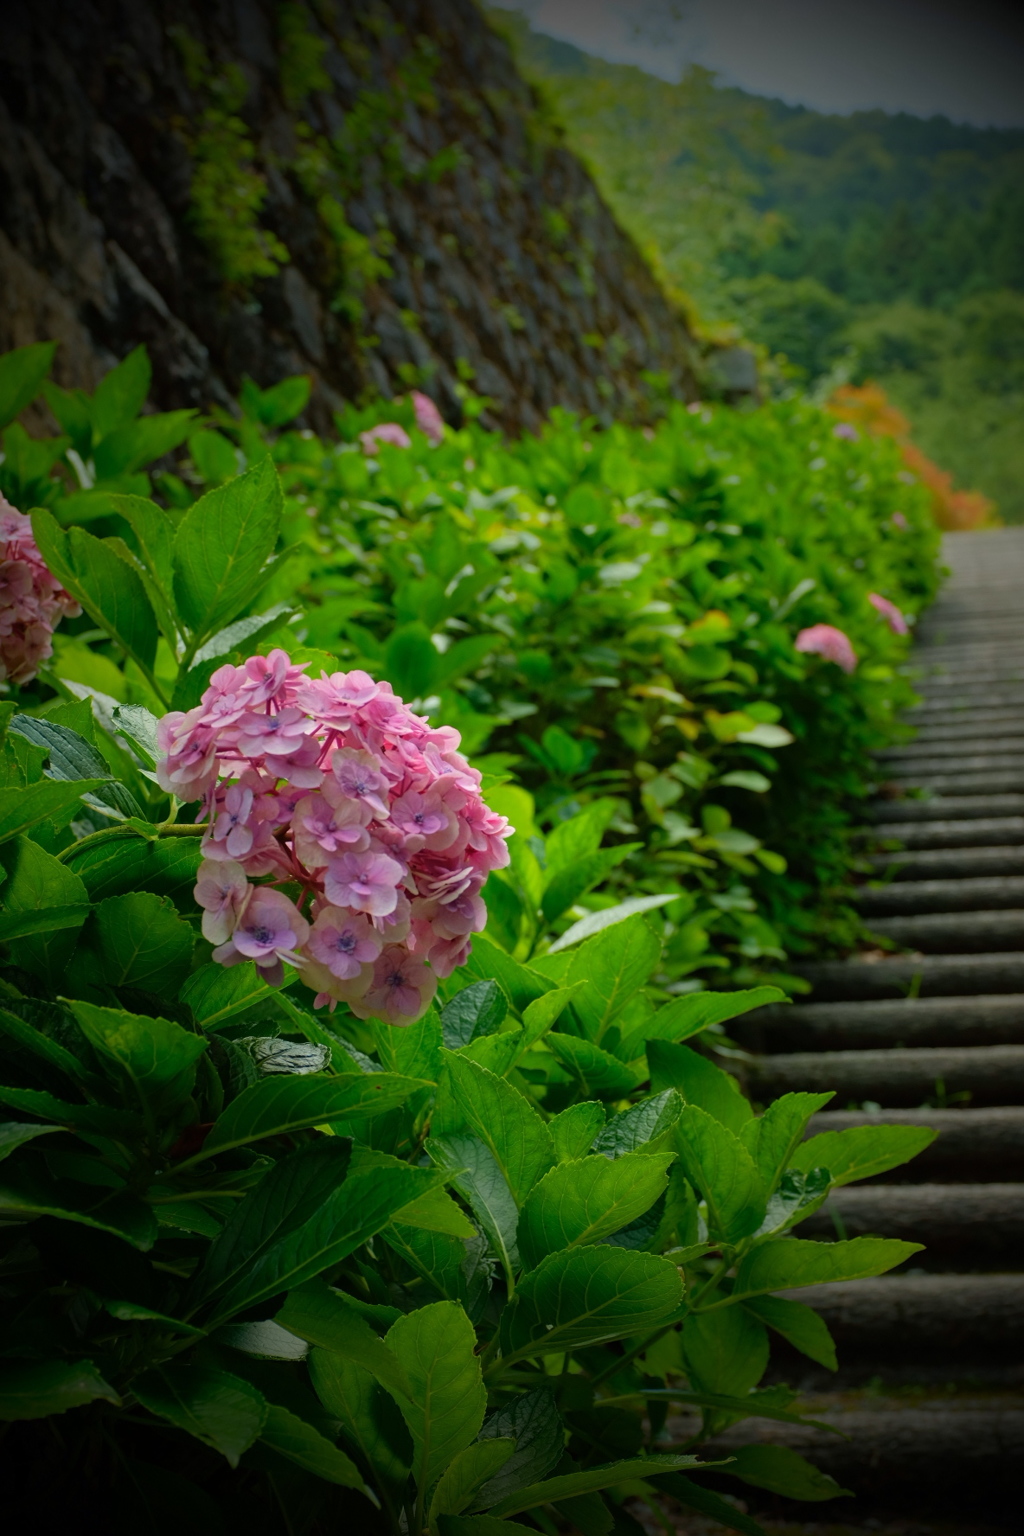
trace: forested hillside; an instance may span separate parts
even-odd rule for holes
[[[716,86],[712,74],[695,67],[675,86],[628,66],[611,65],[527,29],[521,17],[502,12],[499,20],[514,38],[523,66],[568,128],[572,145],[585,156],[618,215],[655,254],[671,283],[685,292],[709,328],[737,323],[772,354],[783,354],[799,380],[824,387],[829,380],[878,381],[911,419],[917,441],[963,484],[976,486],[995,499],[1005,520],[1024,519],[1024,131],[986,129],[877,111],[834,117]]]

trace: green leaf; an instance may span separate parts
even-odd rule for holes
[[[45,777],[60,781],[75,781],[93,777],[106,780],[96,791],[88,795],[88,802],[112,808],[120,818],[142,817],[144,813],[134,796],[125,786],[112,778],[106,761],[96,747],[79,732],[51,719],[17,715],[11,720],[10,731],[48,753],[49,765]]]
[[[524,1036],[524,1048],[545,1036],[564,1012],[570,1002],[585,984],[579,981],[570,986],[558,987],[532,1002],[523,1010]]]
[[[441,1187],[428,1192],[402,1210],[402,1225],[467,1240],[474,1238],[477,1234],[475,1228],[456,1201]]]
[[[87,935],[96,945],[103,970],[104,981],[113,986],[130,986],[158,994],[175,996],[189,970],[194,940],[193,929],[178,916],[172,901],[149,892],[135,892],[109,898],[99,904],[91,917]]]
[[[835,1281],[844,1281],[871,1277],[886,1273],[921,1249],[923,1245],[891,1239],[861,1237],[850,1240],[825,1243],[789,1238],[774,1241],[754,1248],[741,1262],[736,1277],[733,1294],[735,1300],[779,1290]]]
[[[462,1308],[445,1300],[421,1308],[395,1322],[384,1340],[403,1366],[410,1384],[410,1396],[398,1403],[414,1440],[414,1476],[421,1491],[430,1487],[454,1456],[474,1440],[484,1419],[486,1397],[473,1327]]]
[[[576,944],[630,919],[677,900],[679,892],[629,898],[615,906],[594,912],[581,919],[563,934],[549,947],[547,954],[555,955]]]
[[[15,1168],[8,1164],[0,1178],[0,1217],[10,1221],[24,1221],[45,1215],[111,1233],[143,1252],[152,1248],[158,1234],[157,1221],[152,1209],[135,1196],[127,1193],[115,1193],[70,1179],[51,1179],[41,1168],[23,1166]]]
[[[440,1514],[459,1514],[472,1503],[484,1484],[494,1477],[509,1460],[517,1446],[515,1440],[510,1437],[479,1439],[458,1453],[448,1465],[439,1480],[430,1503],[429,1518],[432,1524]]]
[[[648,1052],[652,1088],[658,1092],[670,1087],[678,1090],[685,1103],[698,1106],[738,1136],[745,1124],[753,1118],[753,1110],[741,1091],[735,1076],[724,1071],[691,1047],[662,1040],[651,1040]]]
[[[117,704],[113,711],[113,722],[117,732],[127,738],[148,769],[154,768],[159,753],[156,734],[157,718],[144,706]]]
[[[650,1208],[667,1188],[667,1171],[675,1152],[652,1155],[632,1151],[614,1160],[598,1155],[556,1165],[538,1182],[524,1203],[519,1219],[518,1240],[523,1262],[532,1270],[549,1253],[579,1245],[593,1243],[625,1227]]]
[[[400,1029],[383,1023],[373,1025],[374,1042],[383,1070],[434,1084],[440,1080],[443,1064],[441,1052],[443,1039],[441,1019],[435,1007],[431,1007],[422,1019]]]
[[[683,1350],[688,1374],[695,1394],[705,1392],[743,1398],[760,1380],[768,1364],[769,1348],[767,1332],[762,1322],[742,1307],[727,1307],[707,1313],[693,1313],[685,1320],[682,1336]]]
[[[270,1319],[227,1324],[217,1329],[214,1336],[216,1342],[256,1358],[291,1362],[304,1360],[309,1353],[307,1344]],[[205,1331],[196,1329],[196,1333],[205,1337]]]
[[[576,1248],[552,1254],[523,1279],[503,1315],[501,1329],[503,1364],[534,1354],[555,1354],[652,1330],[678,1310],[682,1295],[682,1281],[674,1264],[653,1255],[602,1245]]]
[[[570,1106],[547,1123],[553,1139],[556,1157],[559,1163],[582,1157],[591,1150],[595,1139],[605,1126],[605,1113],[602,1105],[594,1101],[587,1101]]]
[[[313,1385],[321,1401],[331,1414],[341,1422],[345,1439],[363,1458],[393,1502],[401,1502],[413,1460],[412,1440],[395,1400],[363,1367],[353,1361],[321,1349],[314,1349],[309,1360],[309,1370]]]
[[[730,1529],[741,1533],[741,1536],[766,1536],[764,1528],[751,1518],[739,1511],[733,1503],[690,1479],[681,1475],[673,1475],[661,1482],[661,1488],[685,1506],[694,1509]]]
[[[287,1409],[274,1404],[268,1404],[260,1439],[274,1450],[313,1475],[333,1484],[364,1490],[365,1485],[358,1469],[348,1456],[310,1424]]]
[[[520,1259],[517,1242],[518,1208],[507,1181],[493,1153],[477,1136],[455,1134],[447,1136],[431,1136],[425,1144],[425,1149],[434,1163],[446,1172],[448,1181],[469,1204],[487,1237],[491,1247],[511,1281],[519,1267]]]
[[[18,1110],[75,1129],[116,1138],[131,1139],[142,1131],[142,1123],[138,1116],[121,1109],[114,1109],[88,1104],[78,1104],[65,1102],[44,1091],[0,1086],[0,1101]],[[10,1016],[4,1011],[4,1029],[13,1034],[9,1023]]]
[[[0,941],[22,940],[17,949],[18,965],[38,976],[54,980],[63,973],[77,942],[78,933],[89,913],[88,894],[83,883],[75,873],[29,838],[23,836],[17,839],[13,867],[2,892],[4,909],[0,916]]]
[[[153,667],[157,643],[157,627],[154,612],[138,572],[124,560],[106,543],[81,528],[72,528],[65,533],[46,509],[36,509],[32,514],[33,530],[40,552],[53,573],[81,604],[93,621],[103,629],[147,672]]]
[[[94,459],[98,480],[102,481],[129,475],[168,453],[184,441],[196,414],[192,408],[170,412],[150,414],[113,429],[94,448]]]
[[[268,1405],[260,1392],[243,1379],[213,1367],[191,1363],[173,1362],[134,1379],[132,1389],[139,1402],[152,1413],[168,1421],[224,1455],[231,1466],[236,1468],[242,1455],[260,1435],[268,1417]]]
[[[610,822],[615,816],[616,802],[608,797],[591,802],[575,815],[556,824],[546,841],[546,868],[550,878],[597,851]]]
[[[411,1388],[404,1369],[394,1354],[363,1318],[346,1301],[344,1295],[320,1281],[314,1281],[290,1292],[275,1319],[279,1325],[321,1349],[354,1362],[370,1372],[380,1383],[399,1396],[409,1397]]]
[[[81,796],[102,787],[103,780],[87,779],[70,783],[45,780],[23,787],[0,788],[0,844],[24,833],[47,820],[60,829],[81,809]]]
[[[532,1485],[513,1494],[494,1507],[492,1514],[498,1517],[511,1515],[574,1496],[615,1486],[619,1484],[702,1466],[717,1466],[721,1463],[701,1463],[697,1457],[690,1455],[659,1455],[618,1461],[555,1477]]]
[[[553,1032],[546,1037],[547,1046],[576,1081],[582,1094],[603,1099],[619,1099],[637,1087],[638,1078],[637,1073],[601,1047],[572,1035]]]
[[[602,1127],[594,1142],[592,1151],[614,1159],[644,1146],[650,1151],[657,1150],[678,1119],[682,1105],[678,1094],[671,1088],[645,1099],[616,1115]]]
[[[248,961],[228,969],[211,961],[191,973],[180,990],[179,999],[190,1007],[197,1022],[206,1030],[210,1030],[247,1011],[257,1004],[271,1004],[276,995],[253,962]]]
[[[557,1465],[563,1452],[564,1429],[552,1390],[542,1388],[515,1396],[486,1420],[480,1432],[481,1441],[489,1437],[512,1437],[516,1448],[499,1472],[480,1489],[474,1505],[477,1509],[486,1509],[526,1486],[543,1478]]]
[[[910,1160],[932,1143],[938,1133],[927,1127],[873,1124],[818,1134],[802,1143],[791,1153],[790,1164],[801,1172],[816,1167],[829,1168],[834,1187],[840,1187],[854,1181],[876,1176]]]
[[[681,1113],[674,1133],[682,1164],[690,1181],[701,1191],[707,1203],[710,1235],[728,1243],[735,1243],[756,1231],[764,1218],[766,1206],[765,1190],[749,1153],[727,1127],[697,1106],[688,1104]]]
[[[27,1049],[61,1071],[78,1080],[86,1076],[83,1065],[76,1055],[66,1049],[42,1030],[4,1008],[0,1008],[0,1028]]]
[[[444,1046],[450,1050],[465,1046],[475,1039],[495,1034],[503,1023],[508,1011],[507,1001],[494,979],[474,983],[458,992],[442,1010],[440,1016]]]
[[[516,1522],[500,1520],[489,1515],[460,1516],[439,1515],[437,1525],[439,1536],[520,1536],[535,1536],[535,1528],[528,1528]]]
[[[746,1308],[808,1357],[832,1371],[836,1371],[838,1367],[835,1345],[829,1330],[821,1316],[812,1308],[801,1303],[775,1296],[760,1296],[743,1304]]]
[[[235,1098],[215,1123],[204,1144],[201,1157],[208,1157],[266,1137],[282,1135],[337,1120],[357,1120],[381,1114],[403,1103],[410,1094],[426,1086],[423,1082],[384,1073],[347,1073],[330,1078],[315,1076],[283,1076],[263,1079]]]
[[[639,843],[630,843],[592,853],[555,872],[543,893],[541,908],[547,923],[553,923],[578,901],[580,897],[594,885],[602,881],[611,870],[643,846]]]
[[[88,1041],[102,1058],[113,1064],[137,1097],[141,1109],[163,1116],[173,1115],[191,1094],[194,1084],[196,1063],[208,1046],[203,1037],[189,1033],[177,1024],[158,1017],[143,1017],[121,1010],[97,1006],[81,1001],[69,1004]]]
[[[312,1217],[263,1250],[257,1261],[247,1266],[216,1303],[210,1326],[269,1298],[292,1289],[340,1264],[348,1255],[382,1229],[405,1206],[441,1182],[433,1170],[414,1167],[388,1156],[359,1150],[360,1166],[353,1165],[343,1183],[326,1197]]]
[[[642,1027],[622,1041],[623,1059],[631,1059],[642,1051],[646,1040],[658,1039],[677,1043],[693,1037],[709,1027],[771,1003],[786,1002],[785,994],[775,987],[765,986],[747,990],[723,993],[701,992],[680,996],[655,1011]]]
[[[533,1185],[554,1162],[554,1149],[550,1134],[539,1114],[514,1087],[485,1068],[455,1053],[444,1052],[453,1096],[468,1126],[490,1151],[503,1175],[517,1205],[521,1206]]]
[[[135,348],[118,364],[106,373],[94,392],[90,405],[90,413],[96,442],[112,431],[133,421],[145,404],[151,380],[151,369],[146,348],[140,345]]]
[[[606,1031],[649,978],[661,954],[661,943],[641,914],[637,914],[618,925],[613,932],[605,932],[590,940],[575,952],[565,978],[566,986],[582,980],[585,984],[573,999],[573,1007],[588,1040],[599,1045]]]
[[[0,1371],[0,1420],[9,1421],[48,1418],[97,1399],[104,1399],[119,1407],[122,1402],[113,1388],[105,1381],[91,1361],[87,1360],[72,1363],[52,1360],[13,1365],[6,1361]]]
[[[552,990],[554,984],[538,972],[516,961],[483,933],[474,936],[471,954],[462,969],[463,973],[484,980],[495,979],[516,1010],[521,1014],[530,1003]]]
[[[0,430],[12,422],[38,394],[51,367],[56,346],[56,342],[40,342],[13,349],[0,356]]]
[[[0,1122],[0,1161],[5,1159],[22,1145],[40,1136],[51,1134],[64,1128],[54,1125],[34,1125],[22,1122]]]
[[[850,1494],[830,1476],[820,1471],[792,1448],[780,1445],[750,1444],[736,1447],[731,1453],[734,1458],[727,1469],[730,1474],[753,1486],[763,1488],[786,1497],[804,1501],[819,1501]]]
[[[833,1098],[834,1094],[789,1093],[774,1101],[760,1118],[748,1121],[741,1129],[741,1139],[754,1159],[769,1196],[774,1193],[800,1142],[809,1119]]]
[[[172,515],[145,497],[112,495],[110,499],[112,508],[128,524],[134,538],[134,546],[131,551],[162,631],[172,646],[179,631],[174,610],[173,585],[173,548],[176,525]]]
[[[237,617],[251,602],[264,566],[272,554],[278,536],[282,503],[281,491],[273,461],[268,456],[246,473],[205,494],[188,511],[179,526],[174,546],[175,592],[182,617],[197,638],[204,639]]]

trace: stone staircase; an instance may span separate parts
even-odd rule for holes
[[[814,1519],[833,1522],[904,1513],[970,1521],[983,1514],[1001,1529],[1024,1530],[1024,935],[1024,529],[947,536],[944,554],[953,576],[921,626],[911,665],[922,700],[912,715],[916,739],[881,756],[885,782],[870,809],[874,845],[892,849],[874,857],[877,881],[859,889],[859,906],[872,932],[901,949],[802,967],[813,988],[807,1000],[737,1020],[735,1035],[752,1054],[747,1087],[764,1104],[790,1089],[836,1090],[835,1109],[817,1116],[812,1131],[862,1124],[876,1118],[935,1127],[940,1137],[917,1161],[869,1183],[839,1190],[799,1234],[824,1238],[870,1234],[912,1239],[927,1245],[902,1271],[879,1279],[792,1293],[820,1311],[836,1338],[840,1362],[838,1379],[791,1353],[778,1362],[780,1375],[808,1391],[816,1414],[849,1438],[755,1420],[735,1427],[719,1444],[755,1439],[786,1443],[804,1451],[857,1496],[813,1509]],[[792,1517],[798,1507],[767,1500],[751,1507]]]

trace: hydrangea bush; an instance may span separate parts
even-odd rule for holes
[[[53,654],[52,633],[64,617],[76,617],[82,612],[79,605],[52,575],[44,563],[34,539],[30,518],[14,508],[0,494],[0,679],[21,685],[32,681],[39,669]]]
[[[459,734],[450,727],[433,728],[396,698],[390,686],[359,670],[311,679],[280,650],[216,670],[196,707],[163,716],[156,735],[162,754],[156,774],[162,787],[183,800],[202,798],[203,852],[196,888],[205,937],[217,945],[212,959],[228,967],[252,959],[270,984],[280,985],[287,962],[316,993],[316,1007],[343,1001],[359,1017],[381,1016],[393,1024],[410,1024],[426,1010],[438,983],[468,958],[471,934],[483,930],[487,914],[479,893],[490,871],[508,864],[508,819],[489,812],[480,795],[481,776],[459,752]]]

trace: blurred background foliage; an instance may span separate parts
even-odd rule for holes
[[[1024,522],[1024,131],[874,111],[831,116],[717,85],[713,73],[695,65],[674,85],[632,66],[611,64],[529,29],[522,15],[492,9],[491,16],[513,41],[521,66],[567,131],[570,144],[587,162],[612,207],[707,335],[723,340],[743,334],[778,360],[780,375],[824,399],[839,385],[873,383],[909,420],[916,445],[961,487],[973,487],[996,503],[1004,522]]]

